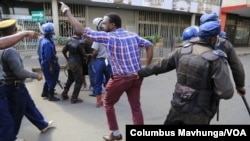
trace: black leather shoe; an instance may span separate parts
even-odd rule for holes
[[[83,102],[83,100],[78,98],[79,99],[71,99],[71,102],[72,104],[81,103]]]
[[[52,96],[47,99],[50,101],[60,101],[60,99],[54,96]]]
[[[48,98],[49,97],[48,92],[42,92],[41,97],[46,98]]]
[[[103,138],[105,141],[109,141],[122,140],[122,135],[121,134],[118,136],[114,136],[112,132],[110,135],[103,136]]]

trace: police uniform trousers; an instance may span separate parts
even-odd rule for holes
[[[28,91],[24,83],[20,84],[19,83],[19,87],[16,87],[16,86],[12,84],[4,85],[4,88],[7,95],[7,97],[9,104],[9,109],[12,116],[13,117],[15,126],[14,131],[15,135],[17,135],[19,131],[21,124],[23,116],[25,115],[28,120],[33,124],[40,130],[41,130],[48,126],[48,122],[45,121],[43,116],[37,108]]]
[[[48,87],[48,91],[50,92],[54,92],[55,87],[57,83],[58,78],[59,78],[60,67],[58,62],[57,61],[54,65],[54,72],[52,73],[50,72],[48,63],[47,63],[43,61],[41,62],[42,68],[41,66],[45,79],[45,80],[44,86],[47,87]]]
[[[5,93],[4,88],[2,84],[0,87],[0,141],[13,141],[17,138],[16,137],[14,133],[14,124],[13,119],[10,113],[9,108],[8,102],[6,96],[6,91]]]

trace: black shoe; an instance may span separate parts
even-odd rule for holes
[[[54,96],[52,96],[47,99],[50,101],[60,101],[60,99]]]
[[[68,100],[69,98],[69,96],[67,95],[62,94],[61,97],[63,100]]]
[[[41,95],[41,97],[46,98],[48,98],[48,92],[43,92]]]
[[[72,104],[81,103],[83,102],[83,100],[78,98],[79,99],[71,99],[71,102]]]

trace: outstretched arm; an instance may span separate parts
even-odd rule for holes
[[[3,37],[0,38],[0,49],[5,49],[14,45],[20,41],[24,38],[27,37],[34,38],[38,38],[38,34],[39,35],[37,32],[33,31],[23,31],[12,35]]]
[[[146,52],[147,56],[146,54],[147,60],[146,61],[146,65],[149,65],[151,63],[153,56],[153,48],[155,47],[151,46],[146,48]]]
[[[61,8],[60,8],[63,14],[64,13],[66,15],[70,23],[76,31],[82,34],[83,34],[84,30],[84,27],[83,26],[72,14],[69,7],[65,4],[62,2],[60,2],[61,6]]]

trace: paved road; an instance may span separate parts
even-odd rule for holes
[[[81,91],[79,97],[85,101],[79,104],[72,104],[68,101],[50,102],[41,98],[40,96],[42,89],[43,81],[39,82],[35,80],[26,83],[31,95],[37,106],[43,114],[45,118],[49,120],[54,119],[54,127],[46,133],[42,134],[24,117],[18,138],[23,138],[27,141],[81,141],[85,140],[92,141],[103,141],[102,136],[110,133],[106,123],[106,119],[103,107],[99,108],[95,108],[95,98],[88,96],[89,91]],[[162,124],[170,107],[170,101],[172,97],[172,94],[176,80],[175,70],[170,72],[157,76],[152,76],[145,78],[142,85],[141,98],[141,102],[145,120],[145,124]],[[247,112],[246,108],[240,96],[235,93],[234,97],[229,100],[222,100],[220,107],[220,118],[218,122],[214,119],[212,120],[212,124],[245,124],[250,125],[250,117]],[[117,118],[119,122],[120,129],[123,135],[125,141],[125,124],[132,124],[131,114],[126,95],[124,94],[116,106]],[[240,56],[246,71],[246,86],[247,92],[250,91],[250,74],[248,73],[250,69],[250,54],[245,56]],[[34,64],[33,59],[28,59],[24,57],[24,62],[29,70]],[[65,82],[66,78],[62,70],[60,76],[60,81]],[[58,85],[55,90],[59,93],[63,92]],[[250,102],[250,94],[248,92],[245,98]],[[71,95],[72,88],[69,93]],[[244,54],[247,51],[243,51]]]

